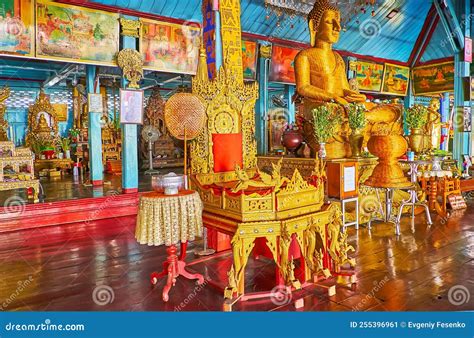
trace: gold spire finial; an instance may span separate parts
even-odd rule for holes
[[[209,80],[208,70],[207,63],[207,59],[206,50],[203,44],[201,44],[199,58],[198,66],[197,70],[196,77],[200,82],[204,82]]]

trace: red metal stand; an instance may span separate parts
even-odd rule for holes
[[[167,302],[169,299],[169,292],[171,287],[175,285],[177,277],[181,275],[182,276],[188,279],[198,279],[199,284],[204,284],[204,277],[200,274],[192,274],[185,270],[186,262],[184,261],[186,254],[187,242],[185,243],[181,243],[181,250],[179,258],[176,254],[177,250],[176,245],[172,245],[167,247],[167,252],[168,256],[166,261],[163,264],[163,270],[160,272],[153,272],[151,275],[151,284],[156,285],[159,279],[163,277],[167,276],[167,280],[166,284],[163,289],[163,301]]]

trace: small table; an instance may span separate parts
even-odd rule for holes
[[[166,245],[168,257],[161,272],[153,272],[151,275],[151,281],[154,286],[160,278],[167,276],[167,282],[163,290],[162,298],[166,303],[169,299],[169,291],[175,284],[177,277],[181,275],[186,278],[191,279],[198,279],[199,284],[205,283],[202,275],[189,273],[185,269],[186,264],[184,260],[186,253],[187,241],[195,239],[196,235],[202,234],[202,214],[203,206],[198,193],[190,190],[184,190],[175,195],[166,195],[160,192],[154,192],[146,193],[140,196],[139,207],[135,237],[140,244],[147,244],[150,246]],[[181,250],[180,257],[176,256],[177,251],[176,244],[181,242]]]
[[[400,189],[404,189],[411,188],[413,184],[410,184],[405,187],[382,187],[368,186],[371,188],[375,189],[378,199],[380,200],[379,194],[379,190],[385,190],[385,211],[382,207],[382,203],[380,208],[379,212],[382,216],[382,221],[389,223],[393,223],[395,226],[395,232],[397,236],[400,235],[400,221],[397,216],[392,216],[393,202],[393,198],[395,190]],[[371,218],[368,223],[368,228],[370,231],[372,221],[377,219]]]
[[[418,182],[418,167],[421,165],[427,165],[431,163],[431,162],[419,160],[411,161],[401,160],[398,162],[407,164],[411,167],[409,173],[411,182],[413,186],[401,190],[408,190],[411,197],[407,200],[402,201],[397,219],[399,225],[401,218],[404,206],[411,206],[411,218],[414,218],[415,206],[421,206],[425,208],[427,220],[428,225],[432,225],[432,222],[428,206],[425,202],[419,200],[417,192]]]
[[[331,201],[339,202],[341,203],[342,211],[342,232],[345,232],[347,227],[350,226],[354,225],[356,230],[360,229],[359,228],[359,197],[357,196],[355,197],[347,198],[339,200],[337,199],[328,199]],[[355,220],[353,221],[347,221],[346,216],[346,204],[350,204],[348,203],[354,203],[355,205]]]

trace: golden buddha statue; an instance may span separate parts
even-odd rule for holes
[[[343,59],[337,52],[333,51],[332,47],[339,39],[341,28],[339,8],[330,4],[327,0],[317,0],[308,16],[308,22],[310,33],[311,47],[300,52],[295,59],[296,88],[298,97],[302,99],[302,105],[303,115],[307,121],[312,121],[312,108],[327,102],[334,102],[343,106],[355,102],[362,103],[368,111],[366,115],[368,123],[365,132],[365,145],[370,137],[370,132],[375,123],[392,123],[400,119],[402,107],[398,105],[377,105],[366,101],[366,96],[350,88]],[[348,124],[344,122],[334,139],[328,143],[326,147],[328,158],[342,158],[350,156],[350,149],[347,136],[349,132]]]
[[[45,114],[41,114],[37,125],[36,132],[39,134],[51,134],[52,131],[45,117]]]
[[[428,146],[425,146],[430,149],[439,149],[441,142],[441,135],[442,129],[441,116],[439,111],[440,107],[440,102],[438,98],[433,98],[430,102],[428,109],[428,121],[424,128],[424,133],[426,138],[424,144]]]

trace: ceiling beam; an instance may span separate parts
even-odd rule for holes
[[[422,28],[418,36],[408,61],[408,63],[412,68],[422,56],[426,48],[429,43],[434,32],[438,24],[439,20],[439,16],[436,11],[436,10],[433,4],[429,10],[426,18]]]
[[[433,0],[434,5],[440,18],[449,40],[455,52],[463,51],[464,45],[464,34],[456,14],[454,6],[451,0]]]

